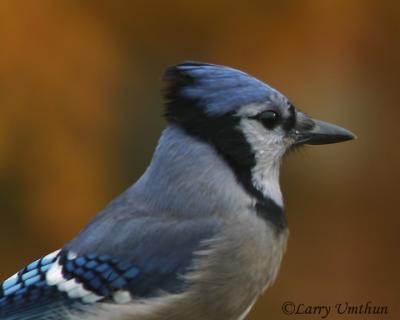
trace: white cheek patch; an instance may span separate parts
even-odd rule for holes
[[[257,120],[243,119],[240,122],[240,128],[245,136],[253,151],[255,156],[256,164],[252,170],[252,181],[255,188],[264,194],[263,195],[271,199],[278,205],[283,206],[283,200],[279,182],[280,162],[282,157],[286,151],[286,147],[284,142],[283,135],[278,132],[280,129],[268,131]]]

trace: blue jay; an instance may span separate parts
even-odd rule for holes
[[[165,76],[165,116],[167,123],[149,166],[139,180],[114,200],[89,223],[76,237],[62,248],[30,264],[10,278],[4,281],[0,287],[0,319],[10,320],[45,319],[68,319],[201,320],[244,319],[257,299],[275,280],[287,242],[288,232],[279,182],[280,161],[287,151],[302,144],[329,144],[353,139],[354,135],[343,128],[311,118],[296,109],[286,97],[266,84],[243,72],[229,67],[196,62],[186,62],[167,69]]]

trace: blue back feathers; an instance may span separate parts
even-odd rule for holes
[[[239,70],[224,66],[195,62],[188,62],[168,68],[163,78],[167,84],[165,95],[167,102],[167,108],[166,113],[167,119],[176,120],[183,120],[179,117],[186,117],[188,112],[184,109],[194,105],[203,113],[209,116],[219,116],[237,111],[238,108],[244,105],[266,101],[273,94],[278,92],[259,80]]]
[[[180,292],[185,284],[181,276],[190,271],[193,263],[195,250],[205,249],[201,244],[202,240],[210,239],[214,234],[217,223],[213,218],[201,219],[183,219],[178,220],[172,216],[156,216],[159,214],[149,212],[145,218],[139,212],[137,218],[134,213],[127,214],[118,213],[118,219],[106,209],[106,214],[89,225],[72,241],[64,248],[75,252],[80,256],[90,257],[93,252],[100,256],[105,255],[116,256],[130,266],[138,269],[138,274],[127,282],[126,289],[130,291],[133,297],[146,297],[157,296],[160,291],[175,293]]]

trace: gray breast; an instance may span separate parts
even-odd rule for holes
[[[205,252],[205,258],[199,261],[200,271],[191,277],[194,281],[193,292],[193,304],[202,304],[202,310],[207,310],[208,314],[205,319],[239,319],[249,308],[266,288],[272,284],[276,277],[286,245],[288,233],[287,228],[277,233],[275,228],[249,210],[248,212],[235,215],[224,226],[220,237],[213,240],[215,242],[209,252]]]

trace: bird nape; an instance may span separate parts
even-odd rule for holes
[[[110,203],[71,241],[62,248],[32,263],[0,285],[0,318],[5,320],[18,319],[133,319],[137,320],[178,319],[244,319],[257,299],[275,280],[286,245],[288,232],[279,182],[280,161],[287,151],[299,145],[335,143],[353,139],[354,135],[345,129],[310,117],[299,111],[285,96],[261,81],[241,71],[229,67],[197,62],[187,62],[168,68],[165,74],[165,116],[167,123],[149,166],[139,180]]]

